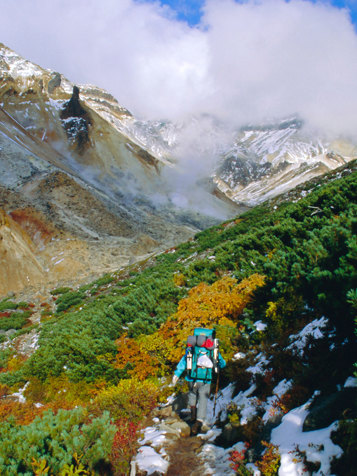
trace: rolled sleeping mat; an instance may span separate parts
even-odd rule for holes
[[[187,341],[187,345],[193,347],[197,344],[197,336],[191,335],[192,336],[188,336]]]
[[[204,346],[205,342],[206,342],[207,336],[205,335],[198,335],[197,338],[197,343],[196,345],[200,347]]]

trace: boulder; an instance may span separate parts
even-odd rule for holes
[[[344,388],[340,391],[327,395],[321,395],[316,398],[311,405],[309,413],[306,418],[303,425],[303,431],[312,431],[327,427],[333,422],[345,418],[355,418],[357,413],[356,403],[357,397],[357,388],[350,387],[352,388]]]
[[[230,423],[228,423],[224,426],[221,437],[226,443],[232,443],[232,444],[238,441],[240,433],[238,428],[234,426]]]

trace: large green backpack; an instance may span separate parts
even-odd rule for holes
[[[212,375],[215,370],[217,373],[218,365],[218,341],[215,337],[215,333],[213,329],[199,328],[195,328],[193,336],[189,336],[187,340],[186,367],[190,379],[208,382],[212,380]]]

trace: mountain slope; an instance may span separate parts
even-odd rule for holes
[[[303,128],[303,122],[292,119],[260,127],[252,126],[244,128],[240,131],[233,147],[225,153],[217,170],[215,178],[219,188],[231,198],[236,201],[253,205],[280,194],[316,176],[321,175],[346,163],[357,156],[357,145],[345,140],[326,141],[312,136]]]
[[[119,126],[125,118],[131,118],[130,113],[119,105],[115,99],[106,92],[91,86],[84,86],[81,90],[58,73],[46,70],[22,58],[4,45],[0,45],[0,74],[2,79],[0,89],[0,185],[1,207],[9,214],[25,208],[41,214],[45,222],[58,230],[55,241],[43,244],[47,251],[34,247],[33,251],[43,264],[43,284],[52,280],[51,271],[52,263],[60,253],[68,254],[78,263],[83,262],[84,266],[57,266],[56,279],[82,279],[91,274],[111,270],[156,250],[163,249],[191,236],[197,231],[217,221],[217,216],[229,216],[238,212],[239,208],[229,201],[221,200],[208,192],[201,193],[206,203],[210,203],[215,216],[208,216],[191,209],[190,203],[186,209],[176,207],[168,198],[161,176],[162,168],[173,165],[160,154],[156,156],[126,135],[124,128]],[[101,252],[90,259],[86,250],[94,246],[93,240],[101,240]],[[0,296],[12,291],[10,286],[0,286]],[[79,246],[68,251],[68,240],[79,242]]]
[[[174,368],[185,349],[185,340],[195,326],[214,326],[220,341],[220,349],[228,364],[220,379],[221,389],[214,414],[212,398],[207,416],[213,427],[198,443],[197,452],[206,471],[231,474],[229,455],[242,471],[259,467],[263,474],[281,467],[282,474],[287,474],[288,466],[298,474],[305,469],[312,474],[320,469],[326,474],[351,474],[350,469],[355,467],[354,437],[356,426],[356,383],[353,375],[355,358],[356,258],[356,160],[336,171],[307,183],[303,187],[253,209],[239,217],[199,233],[191,240],[161,254],[83,286],[51,291],[56,301],[43,303],[46,311],[29,331],[38,339],[27,360],[21,359],[16,350],[26,332],[26,326],[13,338],[13,347],[7,336],[0,357],[4,371],[0,377],[4,394],[0,407],[0,416],[14,413],[19,423],[27,423],[39,412],[50,425],[41,428],[41,419],[24,426],[5,426],[1,429],[3,441],[12,441],[21,430],[27,434],[45,435],[48,427],[60,427],[80,411],[74,407],[88,407],[92,419],[110,412],[115,428],[107,421],[104,428],[113,433],[101,461],[96,453],[85,465],[99,474],[105,471],[128,472],[130,456],[135,455],[137,434],[144,417],[173,390],[162,382],[169,382]],[[157,471],[170,474],[170,444],[179,444],[180,433],[174,427],[187,428],[166,408],[156,412],[156,419],[149,423],[140,442],[142,454],[158,464]],[[20,449],[15,464],[32,465],[25,450]],[[45,457],[47,466],[65,464],[57,454]],[[140,452],[134,462],[144,473],[149,471]],[[8,403],[17,394],[28,401],[24,404]],[[56,416],[46,409],[73,408]],[[65,455],[70,455],[72,435],[69,431]],[[289,425],[291,420],[295,422],[293,447]],[[7,311],[14,303],[2,301],[0,307]],[[79,449],[93,445],[92,441],[83,441]],[[178,399],[174,408],[184,418]],[[106,433],[98,420],[99,435]],[[185,385],[176,387],[177,392],[185,392]],[[88,423],[82,415],[81,424]]]

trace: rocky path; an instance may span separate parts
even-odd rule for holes
[[[204,442],[200,437],[188,437],[186,438],[181,438],[175,441],[173,445],[169,447],[167,451],[170,463],[166,475],[169,476],[201,476],[205,474],[205,469],[202,461],[198,454],[203,446]]]
[[[135,459],[136,475],[163,474],[167,476],[201,476],[212,473],[206,471],[204,463],[200,457],[200,453],[206,441],[202,435],[193,437],[190,436],[190,425],[181,419],[173,409],[171,405],[155,410],[151,426],[146,428],[142,438],[139,442],[141,446]]]

